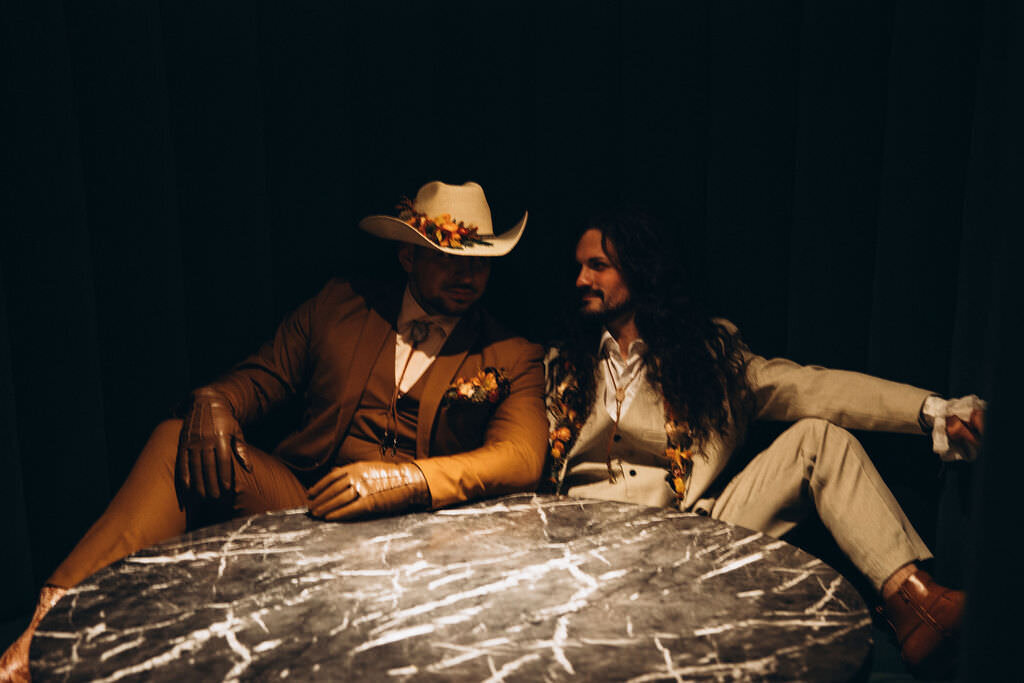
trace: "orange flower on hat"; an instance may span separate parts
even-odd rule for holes
[[[408,197],[403,197],[397,206],[399,218],[415,229],[431,241],[443,248],[463,249],[478,244],[488,246],[492,245],[477,235],[478,228],[456,220],[448,212],[432,218],[417,211]]]

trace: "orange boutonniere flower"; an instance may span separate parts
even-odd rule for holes
[[[488,246],[492,245],[477,235],[479,228],[454,219],[450,214],[443,214],[432,218],[415,210],[411,201],[407,197],[403,197],[397,206],[398,217],[407,223],[437,245],[444,248],[464,249],[478,244]]]
[[[489,366],[480,371],[477,375],[467,379],[460,377],[448,387],[444,395],[445,403],[497,404],[510,394],[510,381],[497,369]]]

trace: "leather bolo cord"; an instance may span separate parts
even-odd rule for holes
[[[401,393],[400,387],[413,355],[420,344],[428,338],[430,333],[431,323],[425,321],[413,320],[409,332],[410,349],[401,372],[396,380],[388,411],[387,422],[381,445],[381,452],[382,458],[388,457],[389,450],[392,457],[397,455],[398,440],[397,429],[397,401]]]
[[[606,466],[608,471],[610,482],[614,483],[616,480],[616,475],[612,466],[611,457],[611,451],[612,445],[618,432],[618,427],[621,416],[622,405],[625,399],[627,390],[636,379],[639,373],[634,374],[625,385],[620,388],[617,383],[615,377],[615,371],[607,354],[604,358],[609,378],[615,391],[616,412],[613,421],[613,427],[606,446]]]

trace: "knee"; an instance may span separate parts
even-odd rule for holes
[[[158,460],[173,470],[178,448],[178,442],[183,423],[181,419],[170,419],[162,422],[154,429],[140,455],[139,460],[150,461],[154,459]]]
[[[858,454],[863,451],[859,443],[851,433],[827,420],[816,418],[805,418],[796,422],[787,432],[792,432],[792,436],[798,439],[801,456],[812,466],[823,458],[844,457],[850,454]]]
[[[834,425],[828,421],[820,418],[803,418],[793,423],[786,431],[787,434],[794,435],[804,440],[808,439],[819,440],[824,437],[826,432]]]
[[[162,440],[172,439],[176,442],[178,438],[184,422],[180,419],[169,419],[161,422],[154,430],[151,438],[158,438]]]

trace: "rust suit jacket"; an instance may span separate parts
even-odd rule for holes
[[[547,447],[547,424],[543,399],[542,348],[507,333],[477,305],[462,317],[429,369],[419,407],[416,440],[416,463],[425,474],[434,508],[486,496],[533,489],[540,476]],[[403,290],[362,287],[333,279],[313,298],[301,305],[280,324],[273,339],[212,385],[229,399],[237,419],[243,426],[258,420],[284,401],[301,399],[304,409],[300,427],[277,445],[273,453],[297,470],[313,470],[335,464],[334,459],[350,425],[375,362],[393,331]],[[458,377],[470,378],[486,367],[497,367],[510,382],[510,394],[497,405],[444,402],[444,392]]]

